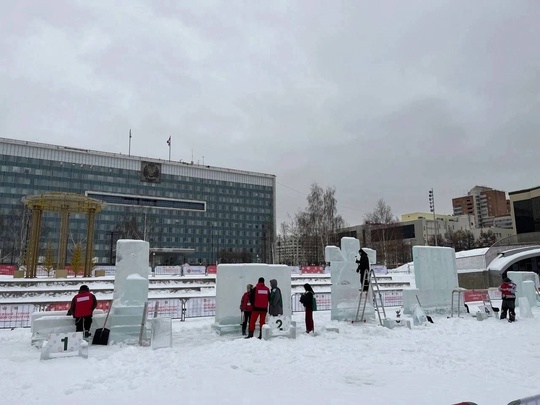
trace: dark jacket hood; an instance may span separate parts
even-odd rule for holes
[[[277,281],[276,279],[272,279],[271,281],[270,279],[270,285],[272,288],[276,288],[278,284],[277,285]]]

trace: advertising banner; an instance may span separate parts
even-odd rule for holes
[[[155,269],[155,274],[160,275],[181,275],[181,266],[156,266]]]
[[[14,265],[10,265],[0,264],[0,275],[13,275],[16,268],[16,266]]]
[[[386,266],[384,265],[371,265],[371,269],[373,270],[375,274],[388,274],[388,270]]]
[[[302,266],[301,270],[302,274],[323,274],[324,272],[324,268],[321,266]]]
[[[170,317],[176,319],[181,317],[181,299],[160,299],[156,300],[150,300],[149,303],[147,313],[148,319],[154,318],[155,307],[157,302],[158,306],[157,317]]]
[[[204,298],[191,298],[187,300],[186,306],[187,312],[186,317],[199,317],[214,316],[216,307],[215,298],[213,297],[206,297]]]
[[[204,266],[199,266],[187,264],[183,265],[183,274],[184,276],[193,275],[205,275],[206,273],[206,267]]]
[[[98,270],[104,270],[105,272],[105,276],[114,276],[115,274],[115,266],[109,265],[111,266],[105,265],[96,265],[93,270],[94,272]]]
[[[470,290],[468,291],[464,291],[463,295],[464,297],[464,302],[472,302],[488,300],[488,294],[487,290]]]
[[[403,290],[381,290],[380,292],[384,305],[388,307],[399,307],[403,305]],[[378,305],[381,305],[380,298],[378,294],[374,294],[377,301]]]
[[[16,305],[12,304],[0,305],[0,328],[5,328],[26,327],[30,326],[30,316],[33,312],[38,310],[37,306],[30,304],[18,304]]]
[[[299,275],[303,273],[302,272],[300,266],[289,266],[291,270],[291,274],[295,274]]]

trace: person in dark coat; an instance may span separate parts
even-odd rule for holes
[[[362,290],[366,292],[369,288],[369,273],[366,278],[366,272],[369,272],[369,259],[367,253],[363,250],[359,249],[360,257],[356,262],[358,265],[356,272],[360,274],[360,284],[364,283]]]
[[[310,284],[306,283],[304,286],[305,292],[300,296],[300,301],[305,308],[305,317],[306,333],[314,332],[313,310],[314,292]]]
[[[253,288],[253,284],[248,284],[246,290],[241,299],[240,308],[243,314],[242,331],[242,335],[246,335],[246,330],[249,323],[252,311],[252,305],[249,299],[249,294]]]
[[[88,286],[82,285],[79,290],[79,293],[72,299],[70,308],[67,315],[71,315],[75,318],[76,332],[84,332],[84,337],[87,338],[91,336],[90,329],[92,322],[92,318],[93,312],[97,306],[97,300],[94,294],[91,293]]]
[[[515,310],[516,288],[516,284],[512,282],[512,280],[506,276],[505,276],[502,283],[498,289],[502,295],[502,299],[501,312],[500,319],[505,319],[507,315],[507,311],[509,313],[508,322],[515,322]]]
[[[258,318],[260,318],[259,323],[260,328],[259,339],[261,339],[262,335],[262,327],[265,323],[269,303],[270,289],[264,284],[266,280],[262,277],[260,277],[255,287],[251,290],[250,295],[250,301],[253,308],[250,320],[249,327],[249,332],[247,338],[252,338],[254,333],[256,323]]]
[[[272,316],[276,316],[283,315],[283,307],[281,290],[278,286],[277,280],[273,279],[270,282],[271,288],[270,292],[269,307],[268,313]]]

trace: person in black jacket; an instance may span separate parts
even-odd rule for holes
[[[313,310],[314,292],[310,284],[306,283],[304,286],[305,291],[300,298],[300,302],[304,305],[305,309],[305,315],[306,333],[314,332]]]
[[[360,259],[355,261],[358,265],[356,272],[360,274],[360,285],[364,280],[364,284],[362,288],[363,291],[367,292],[369,288],[369,273],[366,278],[366,272],[369,272],[369,259],[367,254],[364,250],[360,249],[359,251],[360,255]]]

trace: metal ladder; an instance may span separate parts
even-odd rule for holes
[[[384,302],[381,294],[378,282],[373,270],[370,268],[364,275],[361,285],[360,292],[359,301],[354,322],[358,322],[358,317],[360,310],[361,305],[362,307],[361,319],[364,320],[365,312],[370,288],[374,298],[374,306],[377,313],[380,325],[383,326],[383,319],[380,314],[381,309],[383,313],[384,319],[386,319],[386,314],[384,306]],[[364,294],[363,288],[368,277],[370,281],[368,287],[368,291]],[[380,301],[380,306],[379,308],[378,298]],[[373,285],[375,285],[375,290],[373,290]]]

